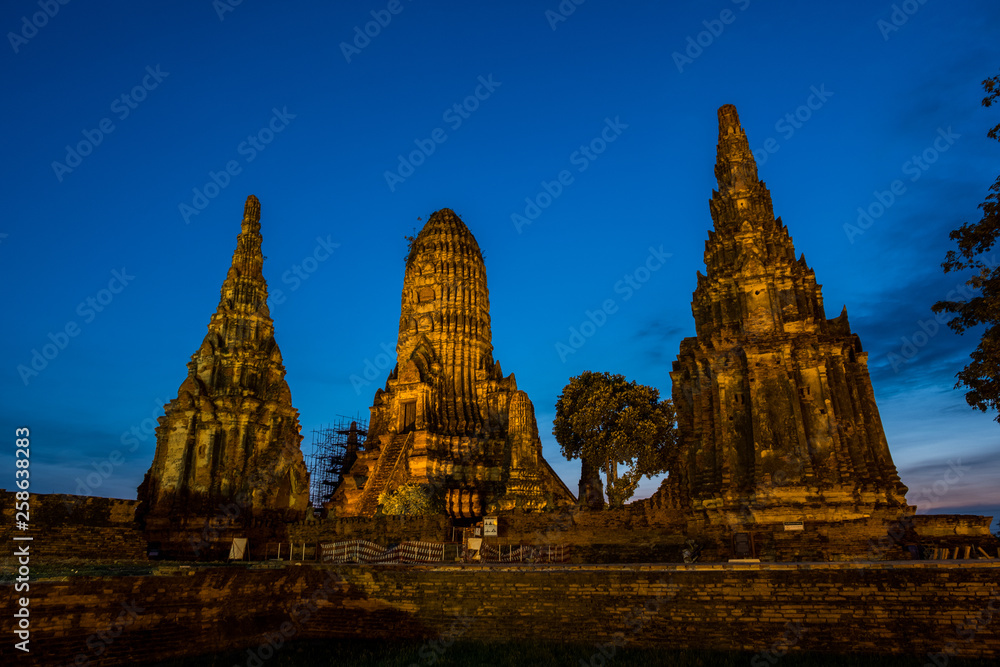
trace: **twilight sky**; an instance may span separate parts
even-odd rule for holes
[[[1000,147],[985,136],[998,112],[980,107],[982,81],[1000,68],[1000,5],[993,1],[766,3],[759,0],[615,3],[599,0],[479,3],[396,0],[330,3],[203,0],[150,7],[135,2],[66,3],[11,0],[1,9],[3,87],[1,261],[8,311],[0,360],[0,433],[26,425],[33,431],[32,490],[133,498],[154,451],[153,422],[176,392],[217,304],[248,193],[259,196],[272,314],[308,453],[313,429],[344,415],[364,414],[392,366],[407,241],[434,210],[449,206],[463,218],[486,255],[496,358],[533,400],[547,459],[574,490],[580,463],[563,459],[550,431],[556,397],[570,377],[586,370],[618,372],[670,394],[669,372],[681,339],[695,333],[689,304],[707,235],[719,105],[736,104],[776,208],[818,277],[830,317],[845,304],[866,351],[888,441],[911,501],[923,510],[1000,514],[1000,425],[970,408],[953,382],[979,335],[958,336],[935,321],[929,306],[962,285],[962,277],[940,271],[951,229],[980,217],[976,207],[997,175]],[[570,334],[611,298],[615,310],[581,346]],[[0,455],[5,488],[13,488],[13,446]],[[943,482],[952,465],[961,473],[957,485]],[[640,498],[656,489],[655,479],[640,486]]]

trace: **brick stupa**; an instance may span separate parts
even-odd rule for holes
[[[526,393],[518,389],[513,373],[505,377],[493,354],[489,300],[484,261],[476,240],[461,219],[449,208],[435,212],[412,242],[406,262],[397,348],[397,362],[384,387],[375,393],[365,451],[360,453],[330,503],[340,514],[370,516],[377,512],[380,495],[408,484],[420,485],[441,509],[453,517],[476,517],[488,512],[519,508],[528,510],[570,504],[576,500],[544,459],[532,405]]]
[[[699,272],[692,305],[697,336],[683,340],[671,376],[682,444],[679,462],[665,484],[671,505],[708,524],[776,524],[800,521],[845,521],[881,514],[894,517],[913,514],[886,442],[860,338],[850,330],[846,308],[834,319],[826,318],[820,288],[803,255],[797,258],[787,227],[774,216],[770,192],[758,178],[756,165],[734,105],[720,107],[716,171],[718,186],[709,204],[714,227],[705,245],[706,276]]]
[[[186,517],[212,517],[220,513],[220,507],[238,507],[234,512],[248,516],[277,510],[288,516],[302,515],[307,508],[310,481],[300,448],[301,439],[298,415],[292,401],[267,302],[267,287],[262,271],[263,263],[259,200],[252,195],[248,198],[231,266],[222,286],[220,303],[209,324],[206,337],[187,365],[188,375],[179,388],[177,397],[168,404],[156,430],[156,449],[153,463],[138,491],[148,525],[182,520]]]

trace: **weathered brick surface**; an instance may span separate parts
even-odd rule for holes
[[[141,530],[134,522],[134,514],[138,501],[59,494],[30,494],[29,529],[25,534],[33,537],[31,544],[33,556],[48,558],[78,557],[94,560],[146,559],[146,542]],[[15,529],[15,492],[0,491],[0,511],[3,521],[0,531],[0,540],[9,544]]]
[[[420,485],[433,499],[432,504],[452,516],[469,518],[498,510],[570,506],[576,499],[544,458],[533,404],[511,374],[505,376],[493,352],[487,273],[480,247],[466,224],[449,208],[433,212],[419,233],[411,239],[404,274],[396,352],[397,364],[373,398],[364,450],[347,456],[345,482],[339,485],[326,505],[344,516],[375,516],[383,493],[393,493],[405,485]]]
[[[359,637],[393,639],[434,637],[469,619],[463,638],[487,640],[526,639],[555,642],[625,641],[627,645],[759,651],[776,647],[810,651],[898,653],[920,657],[944,651],[963,656],[1000,658],[1000,561],[933,563],[862,563],[569,566],[295,566],[250,570],[233,567],[169,569],[162,576],[66,579],[36,582],[31,586],[32,655],[39,665],[81,664],[124,665],[240,648],[255,648],[284,629],[285,639]],[[0,631],[9,638],[11,618],[3,618]],[[123,605],[140,610],[133,619]]]
[[[311,520],[289,524],[287,533],[290,541],[297,542],[328,542],[355,539],[367,539],[384,544],[391,544],[406,540],[447,541],[452,540],[451,521],[449,517],[442,515],[411,517],[394,516],[360,517],[349,517],[320,520]]]
[[[202,517],[213,515],[219,503],[241,502],[257,510],[282,511],[302,517],[308,509],[309,478],[302,454],[298,412],[293,405],[280,350],[274,335],[274,322],[267,307],[268,289],[264,274],[259,200],[251,194],[246,201],[232,262],[221,287],[219,304],[208,324],[208,332],[187,364],[187,374],[175,398],[165,405],[156,430],[156,450],[149,470],[138,490],[139,514],[147,518],[147,528],[160,526],[169,531],[171,520],[178,516]]]
[[[164,554],[175,560],[224,560],[233,537],[248,537],[253,558],[262,559],[267,543],[311,544],[364,538],[387,546],[406,540],[451,541],[451,519],[442,515],[419,517],[347,517],[306,520],[292,523],[258,518],[224,506],[214,518],[179,519],[169,532],[162,530],[144,535],[133,519],[138,501],[55,494],[31,494],[31,520],[34,552],[47,558],[77,557],[93,560],[145,559],[147,539],[161,540]],[[731,535],[734,528],[727,526],[688,526],[638,503],[613,511],[580,511],[572,508],[555,512],[513,513],[499,514],[500,544],[571,545],[573,563],[680,563],[686,538],[693,537],[702,548],[701,562],[725,561],[734,556]],[[910,557],[905,545],[946,548],[963,553],[967,545],[975,556],[981,546],[990,556],[1000,556],[1000,541],[988,534],[989,518],[964,515],[889,515],[852,521],[806,522],[803,531],[786,532],[781,525],[753,525],[739,528],[753,532],[759,559],[772,562],[868,560],[890,560]],[[0,491],[0,511],[4,518],[0,539],[9,541],[14,528],[14,494]]]
[[[885,437],[869,373],[867,353],[851,327],[846,308],[835,318],[826,317],[821,287],[803,255],[797,253],[787,225],[775,214],[770,192],[759,176],[755,157],[734,105],[726,104],[718,109],[717,186],[709,207],[713,224],[704,247],[705,275],[698,273],[692,304],[696,336],[683,339],[670,374],[679,440],[678,456],[658,494],[663,505],[679,508],[709,524],[758,523],[863,519],[882,509],[912,512]]]

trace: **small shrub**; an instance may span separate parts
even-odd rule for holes
[[[408,516],[429,515],[441,512],[433,498],[433,493],[430,487],[426,485],[409,484],[400,487],[392,492],[383,492],[379,497],[378,501],[383,515]]]

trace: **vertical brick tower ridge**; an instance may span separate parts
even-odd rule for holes
[[[670,503],[710,523],[731,523],[861,519],[882,508],[912,513],[905,502],[906,487],[900,481],[887,444],[859,336],[851,332],[846,309],[835,319],[826,318],[820,288],[803,255],[797,259],[787,227],[774,215],[770,193],[761,180],[735,107],[727,104],[718,110],[719,132],[715,173],[719,184],[709,203],[715,231],[710,231],[704,253],[707,275],[698,274],[692,305],[697,337],[683,339],[671,375],[682,445],[678,468],[665,483]]]
[[[405,269],[397,347],[397,363],[384,388],[376,391],[372,407],[367,444],[330,503],[343,514],[369,516],[376,513],[381,495],[407,484],[421,484],[446,513],[458,517],[472,517],[499,510],[532,509],[571,503],[575,499],[544,459],[531,400],[518,388],[513,374],[504,377],[499,363],[494,360],[486,272],[480,247],[465,224],[450,208],[435,212],[411,243]]]
[[[301,439],[298,412],[293,405],[267,302],[267,286],[262,271],[263,263],[259,200],[251,194],[247,200],[232,264],[222,285],[220,303],[209,324],[206,337],[187,365],[188,375],[179,388],[177,397],[168,404],[156,430],[157,443],[153,463],[138,491],[148,522],[219,514],[219,505],[235,502],[248,514],[277,510],[294,514],[307,510],[309,481],[300,447]]]

